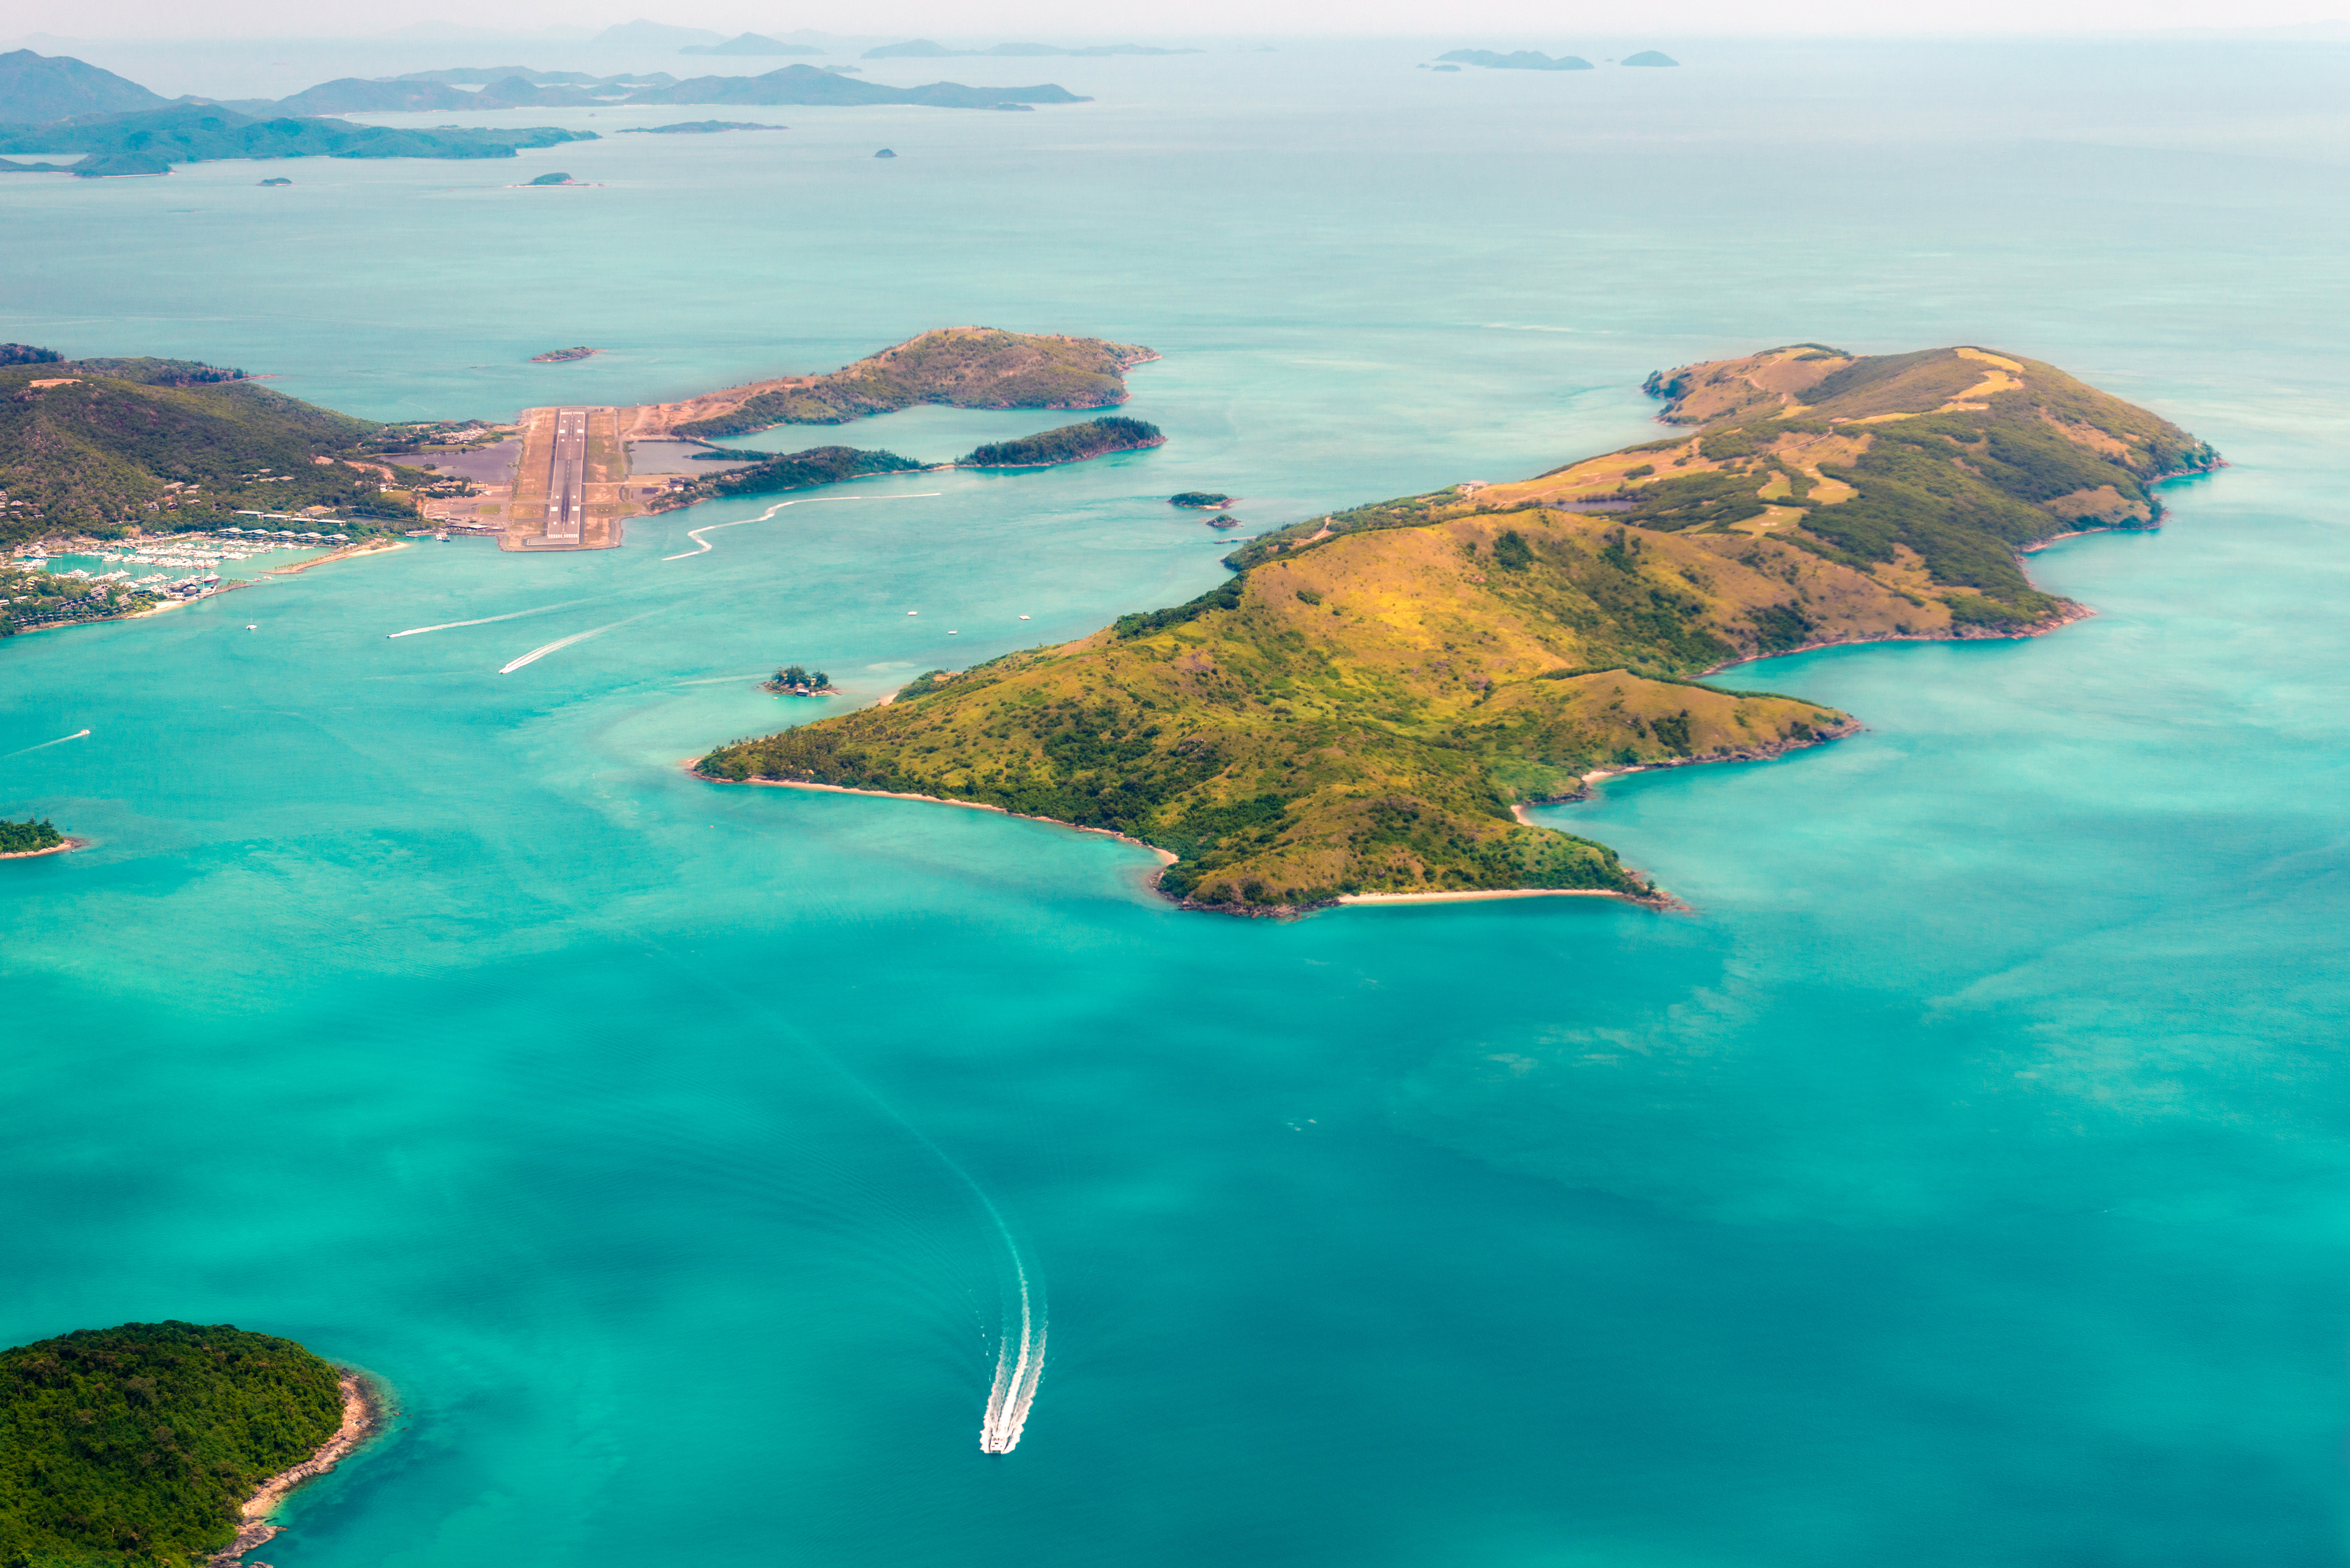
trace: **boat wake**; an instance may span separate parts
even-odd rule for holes
[[[642,936],[648,946],[677,965],[681,977],[690,972],[691,985],[726,996],[749,1012],[768,1017],[785,1037],[794,1039],[809,1058],[825,1067],[950,1174],[983,1211],[1002,1250],[997,1282],[1000,1314],[994,1340],[995,1366],[983,1411],[980,1446],[984,1454],[1009,1454],[1019,1445],[1036,1397],[1045,1362],[1047,1315],[1045,1292],[1014,1231],[984,1186],[967,1169],[868,1083],[759,1000],[725,981],[688,965],[683,956],[669,951],[657,938]]]
[[[550,643],[530,651],[503,666],[498,672],[503,675],[514,672],[553,652],[600,634],[626,622],[614,623],[573,635]]]
[[[1015,1338],[1009,1321],[999,1339],[997,1366],[983,1418],[981,1448],[984,1453],[1008,1454],[1019,1444],[1044,1369],[1046,1338],[1046,1321],[1040,1292],[1034,1292],[1015,1241],[997,1220],[1018,1279],[1018,1331]]]
[[[441,630],[495,623],[569,607],[587,601],[569,601],[563,604],[522,610],[488,618],[410,628],[387,634],[387,639],[402,638]]]
[[[29,753],[88,736],[92,732],[87,728],[74,733],[5,754],[8,757],[21,756]]]
[[[688,532],[687,536],[696,542],[698,548],[662,558],[663,562],[687,558],[710,552],[713,547],[704,535],[709,532],[746,524],[769,521],[783,509],[793,505],[833,502],[868,502],[899,499],[933,497],[943,493],[910,493],[897,495],[816,497],[776,503],[757,517],[710,524]]]

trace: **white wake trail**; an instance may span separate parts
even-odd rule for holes
[[[45,742],[42,742],[5,754],[11,758],[52,746],[88,736],[92,732],[87,728],[79,732]]]
[[[689,532],[687,536],[696,541],[698,549],[661,558],[664,562],[687,558],[712,551],[713,547],[704,536],[707,533],[744,524],[767,522],[782,510],[792,505],[834,502],[874,502],[899,499],[934,497],[943,493],[909,493],[893,495],[817,497],[775,503],[758,517],[710,524]]]
[[[530,651],[502,667],[498,673],[504,674],[515,672],[546,655],[627,623],[625,621],[608,625],[569,636]]]
[[[386,635],[388,639],[437,631],[494,623],[567,608],[588,601],[569,601],[563,604],[517,611],[488,618],[410,628]]]
[[[731,997],[740,1007],[768,1016],[781,1033],[860,1095],[878,1113],[931,1155],[972,1196],[995,1231],[1011,1273],[998,1277],[1003,1317],[997,1339],[997,1360],[983,1415],[981,1448],[987,1454],[1010,1454],[1020,1442],[1045,1369],[1047,1318],[1045,1293],[1042,1282],[1032,1278],[1022,1246],[993,1198],[972,1174],[872,1087],[765,1002],[704,971],[689,968],[681,955],[668,951],[658,939],[644,934],[641,940],[691,977],[691,984]],[[1014,1292],[1007,1288],[1016,1282],[1016,1329],[1014,1333]]]
[[[981,1447],[984,1453],[1009,1454],[1019,1443],[1041,1379],[1046,1346],[1046,1322],[1043,1303],[1033,1291],[1017,1247],[998,1216],[998,1224],[1019,1279],[1019,1326],[1016,1341],[1008,1325],[1000,1339],[997,1367],[983,1418]]]

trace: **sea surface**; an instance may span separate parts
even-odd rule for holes
[[[1058,80],[1096,101],[1023,115],[911,109],[723,111],[788,134],[624,136],[491,162],[199,164],[162,179],[0,183],[0,338],[235,363],[304,398],[378,418],[506,417],[530,404],[639,400],[826,369],[931,327],[969,322],[1145,344],[1128,412],[1162,425],[1165,448],[1036,474],[917,474],[634,522],[610,554],[501,556],[484,541],[432,543],[272,580],[151,620],[40,634],[0,645],[0,801],[94,841],[81,853],[0,866],[0,1342],[169,1316],[290,1334],[397,1390],[399,1429],[297,1498],[277,1568],[568,1567],[619,1560],[858,1568],[2300,1568],[2344,1560],[2350,1426],[2350,53],[2338,46],[1451,40],[1161,58],[874,63],[876,79]],[[679,764],[713,743],[876,699],[904,680],[1171,604],[1219,582],[1227,544],[1163,498],[1228,490],[1249,531],[1463,479],[1507,480],[1649,434],[1650,369],[1813,339],[1870,353],[1970,342],[2046,358],[2214,441],[2232,466],[2170,490],[2158,533],[2081,538],[2032,562],[2095,618],[2028,641],[1889,645],[1771,661],[1729,678],[1851,711],[1864,733],[1780,762],[1636,775],[1544,820],[1589,833],[1691,907],[1663,915],[1597,899],[1352,909],[1283,924],[1178,912],[1145,888],[1150,856],[1098,836],[925,804],[696,784]],[[1025,1261],[1050,1350],[1024,1441],[1005,1458],[977,1443],[1008,1302]],[[847,439],[936,460],[1062,416],[920,410],[762,444]],[[1679,70],[1437,74],[1415,67],[1454,42],[1575,49],[1597,59],[1661,44]],[[837,700],[774,699],[756,681],[782,661],[828,670]],[[720,111],[510,113],[608,130]],[[551,367],[529,355],[579,342],[608,351]]]

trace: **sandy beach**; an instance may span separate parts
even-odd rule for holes
[[[38,857],[64,853],[88,846],[90,841],[68,836],[62,843],[37,850],[0,853],[0,860]]]
[[[387,1411],[385,1398],[361,1374],[346,1369],[340,1380],[344,1414],[339,1428],[305,1461],[266,1480],[241,1507],[243,1522],[231,1544],[209,1560],[209,1568],[240,1568],[241,1558],[281,1532],[283,1527],[268,1522],[266,1516],[300,1485],[329,1471],[381,1429]]]
[[[1389,893],[1342,894],[1335,901],[1341,905],[1370,905],[1467,901],[1557,897],[1588,897],[1618,898],[1645,905],[1655,901],[1613,889],[1560,889],[1521,888],[1393,894]]]

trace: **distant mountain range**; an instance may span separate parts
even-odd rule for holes
[[[725,36],[713,31],[660,24],[642,18],[606,28],[587,42],[589,48],[629,47],[649,51],[655,50],[678,51],[690,46],[719,44]]]
[[[845,105],[902,103],[951,108],[998,109],[1092,101],[1053,84],[1012,88],[973,88],[946,81],[906,89],[858,80],[804,64],[795,64],[758,77],[703,77],[634,94],[624,101],[639,104]]]
[[[23,123],[43,123],[78,115],[128,112],[165,107],[171,100],[123,78],[69,57],[44,57],[27,48],[0,55],[0,120]]]
[[[408,73],[395,78],[372,79],[402,82],[434,82],[449,84],[485,84],[516,77],[535,84],[588,85],[667,85],[678,79],[667,72],[629,73],[600,77],[578,71],[541,71],[520,66],[501,66],[484,67],[458,67]]]
[[[1456,49],[1439,57],[1440,61],[1475,65],[1485,68],[1549,70],[1587,70],[1595,68],[1591,62],[1579,57],[1569,56],[1554,58],[1536,51],[1519,51],[1505,55],[1481,49]]]
[[[864,52],[863,58],[1033,57],[1097,57],[1116,56],[1171,56],[1203,52],[1195,48],[1166,48],[1128,44],[1069,48],[1035,43],[1007,42],[984,49],[953,49],[924,38],[870,48]]]
[[[826,50],[810,45],[786,43],[758,34],[746,32],[723,43],[711,45],[690,45],[680,49],[681,54],[746,57],[814,56],[826,54]]]
[[[599,77],[579,72],[542,72],[521,67],[453,67],[383,79],[347,78],[316,85],[282,99],[215,100],[190,96],[172,101],[119,76],[73,58],[21,50],[0,56],[0,126],[22,134],[97,116],[151,113],[191,106],[224,110],[241,121],[360,113],[599,107],[619,104],[806,105],[912,104],[957,109],[1015,109],[1089,101],[1054,84],[981,88],[946,81],[903,88],[849,79],[853,67],[795,64],[754,77],[703,76],[681,82],[666,71]],[[59,145],[59,136],[10,138],[10,149],[27,151],[130,151]],[[338,156],[504,156],[476,151],[336,152]],[[192,156],[292,156],[286,151],[246,153],[210,151]],[[459,85],[483,82],[475,91]]]
[[[1550,71],[1595,69],[1591,62],[1579,57],[1566,56],[1554,58],[1537,51],[1523,50],[1504,55],[1489,49],[1455,49],[1439,57],[1439,61],[1474,65],[1484,68],[1545,70]],[[1616,62],[1627,67],[1676,67],[1679,62],[1658,51],[1645,50]]]

